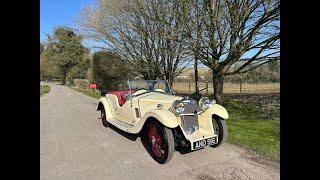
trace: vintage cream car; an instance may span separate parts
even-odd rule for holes
[[[155,161],[161,164],[167,163],[172,157],[175,150],[181,148],[188,149],[192,151],[204,148],[206,146],[216,147],[222,144],[226,141],[227,133],[227,129],[225,119],[229,118],[225,108],[217,104],[213,101],[203,96],[198,102],[188,97],[182,97],[174,95],[167,82],[160,80],[143,80],[139,81],[128,81],[127,89],[123,90],[118,90],[108,91],[100,98],[96,109],[101,112],[102,124],[107,128],[109,123],[126,132],[134,134],[140,134],[142,140],[146,142],[148,151]]]

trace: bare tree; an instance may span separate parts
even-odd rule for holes
[[[280,49],[280,30],[279,26],[280,8],[280,2],[277,0],[188,0],[189,3],[188,10],[190,16],[188,24],[190,31],[185,34],[189,39],[188,44],[190,49],[201,62],[212,70],[213,76],[214,96],[218,103],[223,102],[223,81],[225,76],[248,72],[270,61],[279,59]],[[232,68],[235,64],[239,65],[236,69]]]
[[[181,73],[188,64],[190,60],[186,44],[184,41],[186,29],[186,11],[183,9],[185,1],[171,0],[162,0],[158,1],[148,0],[122,0],[118,1],[112,0],[99,0],[95,7],[84,7],[79,20],[79,24],[86,37],[99,42],[99,47],[115,51],[120,55],[122,59],[129,61],[132,66],[146,79],[154,79],[158,78],[168,80],[172,86],[173,79]]]

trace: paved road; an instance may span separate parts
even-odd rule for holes
[[[97,100],[63,86],[55,84],[51,84],[51,92],[40,97],[40,105],[41,109],[40,120],[41,129],[40,166],[41,179],[73,179],[77,180],[88,179],[166,179],[198,179],[202,180],[225,179],[279,179],[279,168],[266,162],[262,163],[255,160],[244,150],[229,144],[225,144],[219,148],[208,148],[183,155],[176,151],[170,163],[164,165],[160,165],[155,162],[146,151],[143,146],[139,137],[131,136],[114,128],[104,128],[99,118],[99,112],[95,111],[96,104]]]

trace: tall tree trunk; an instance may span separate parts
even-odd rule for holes
[[[89,61],[89,65],[88,72],[87,76],[90,83],[94,83],[93,77],[94,65],[93,66],[94,62],[93,59],[90,58]]]
[[[223,84],[224,76],[220,73],[213,73],[213,83],[214,93],[214,97],[217,103],[220,104],[223,102]]]
[[[198,58],[196,54],[195,57],[194,69],[195,77],[195,90],[196,94],[199,94],[198,77]]]
[[[67,81],[67,71],[65,68],[63,71],[62,82],[62,84],[65,85]]]
[[[168,83],[171,89],[174,90],[172,89],[173,87],[173,77],[169,77],[168,79]]]

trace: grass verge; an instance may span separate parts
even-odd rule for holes
[[[44,94],[49,92],[50,90],[50,86],[46,85],[41,85],[40,83],[40,96]]]
[[[75,90],[79,92],[81,92],[91,97],[98,99],[101,97],[100,93],[94,90],[90,89],[81,89],[74,87],[69,86],[70,88]]]
[[[229,119],[227,120],[228,132],[228,142],[234,144],[250,149],[254,151],[258,154],[265,156],[269,159],[279,162],[280,158],[280,122],[279,115],[275,114],[271,115],[267,113],[269,117],[263,116],[267,112],[263,112],[260,107],[256,104],[251,102],[251,103],[228,99],[224,104],[224,107],[228,110],[229,114]]]

